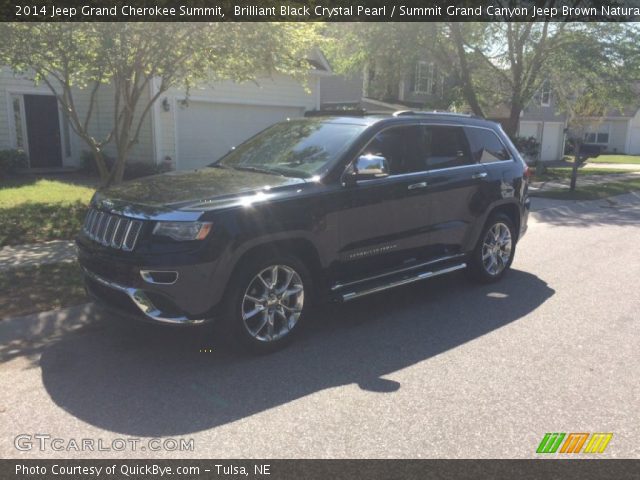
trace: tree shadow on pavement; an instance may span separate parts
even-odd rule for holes
[[[532,216],[538,221],[557,226],[576,227],[615,226],[638,225],[640,221],[640,194],[635,192],[616,198],[607,198],[588,202],[589,206],[583,206],[568,202],[560,202],[552,207],[532,212]]]
[[[155,437],[193,433],[235,421],[328,388],[355,383],[364,389],[386,394],[402,388],[402,384],[380,377],[423,361],[525,317],[556,293],[544,281],[529,273],[513,270],[498,285],[474,286],[456,274],[413,285],[345,304],[320,307],[307,318],[307,324],[295,343],[284,350],[270,355],[252,356],[207,341],[208,329],[172,329],[118,322],[98,322],[92,327],[68,334],[44,349],[41,358],[43,383],[52,400],[68,413],[96,427],[127,435]]]

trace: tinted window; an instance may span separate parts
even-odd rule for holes
[[[417,126],[407,126],[403,127],[395,127],[388,129],[376,134],[364,150],[362,154],[370,154],[382,156],[386,158],[389,166],[390,174],[395,175],[413,171],[410,162],[411,160],[421,148],[421,127]]]
[[[466,131],[470,141],[472,154],[474,162],[486,163],[511,159],[508,151],[497,135],[493,131],[486,129],[468,127]]]
[[[447,168],[466,165],[472,163],[468,144],[462,128],[461,127],[435,126],[424,127],[424,142],[425,148],[424,158],[422,162],[425,170],[429,170]]]
[[[466,138],[461,127],[429,126],[407,126],[391,128],[377,134],[365,149],[362,154],[371,154],[384,156],[388,162],[391,175],[409,173],[466,165],[472,162]]]

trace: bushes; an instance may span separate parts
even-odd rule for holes
[[[0,208],[0,248],[6,245],[16,245],[42,242],[59,239],[72,239],[80,231],[87,208],[86,202],[77,201],[68,205],[56,204],[26,203],[9,208]]]
[[[530,164],[534,163],[537,159],[539,151],[540,144],[535,137],[513,137],[512,141],[518,150],[522,155],[527,163]]]
[[[8,174],[15,173],[19,169],[28,167],[27,155],[21,150],[10,149],[8,150],[0,150],[0,177]]]

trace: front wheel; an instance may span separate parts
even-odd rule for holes
[[[482,231],[469,263],[469,271],[474,279],[484,283],[490,283],[499,280],[506,272],[511,265],[515,251],[515,228],[510,218],[503,214],[498,214],[490,217]]]
[[[301,321],[306,301],[305,295],[310,289],[310,276],[304,264],[294,257],[282,257],[264,261],[249,262],[238,274],[234,283],[227,316],[230,333],[245,346],[258,353],[277,350],[291,341]]]

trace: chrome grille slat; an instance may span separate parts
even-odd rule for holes
[[[121,236],[119,242],[118,241],[118,235],[121,225],[122,225],[127,222],[126,220],[121,217],[119,217],[114,228],[112,239],[110,245],[111,247],[116,248],[120,248],[122,240]]]
[[[106,222],[108,218],[108,214],[105,213],[100,211],[98,225],[95,233],[96,239],[94,239],[98,242],[101,242],[102,237],[104,233],[104,230],[106,226]]]
[[[89,228],[89,235],[93,240],[95,236],[95,231],[99,217],[99,212],[94,210],[94,214],[91,220],[91,224]]]
[[[124,239],[122,249],[126,251],[130,251],[134,249],[142,226],[142,221],[132,220],[127,232],[127,234]]]
[[[117,222],[117,217],[113,216],[114,215],[109,215],[109,217],[106,223],[104,234],[102,238],[102,244],[106,246],[110,245],[112,239],[111,237],[113,232],[112,228],[115,222],[116,220]]]
[[[131,251],[136,247],[137,241],[143,226],[143,221],[136,220],[102,211],[92,208],[85,218],[83,229],[84,234],[92,240],[105,246],[126,251]]]

